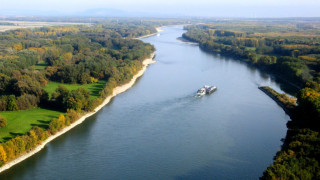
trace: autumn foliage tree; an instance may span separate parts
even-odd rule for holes
[[[0,166],[6,163],[7,161],[7,154],[4,149],[2,145],[0,145]]]
[[[7,124],[7,119],[0,115],[0,128],[5,127]]]
[[[20,43],[16,44],[14,44],[13,47],[14,50],[19,51],[23,49],[22,44]]]
[[[50,122],[49,127],[50,133],[54,134],[66,126],[66,120],[65,116],[61,114],[58,118],[55,118]]]

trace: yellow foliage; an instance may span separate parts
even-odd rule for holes
[[[215,31],[215,29],[208,29],[209,35],[212,36],[214,35]]]
[[[290,45],[282,45],[282,47],[290,49],[297,49],[306,48],[310,48],[312,47],[308,45],[298,44],[294,44]]]
[[[44,36],[56,36],[56,32],[48,32],[44,34],[46,35]]]
[[[13,46],[13,50],[14,49],[17,51],[19,51],[23,49],[22,44],[20,43],[16,44],[14,44]]]
[[[69,53],[65,53],[63,56],[63,60],[67,61],[67,62],[72,60],[73,55],[71,54],[73,53],[67,52]]]
[[[106,49],[102,48],[101,47],[100,52],[104,53],[106,51],[104,50]]]
[[[35,35],[43,37],[45,34],[44,32],[34,32]]]
[[[60,114],[58,118],[58,121],[63,124],[65,124],[65,120],[66,120],[65,116],[62,114]]]
[[[50,27],[49,30],[48,35],[49,34],[50,34],[49,32],[52,32],[52,35],[56,33],[60,33],[71,32],[75,32],[75,33],[79,31],[79,28],[77,27],[68,26],[65,26],[61,27]]]
[[[22,32],[15,32],[16,37],[21,38],[27,37],[26,36],[26,34]]]
[[[0,145],[0,161],[4,162],[3,163],[7,162],[7,155],[2,145]]]
[[[295,152],[291,150],[288,150],[288,156],[294,156],[295,154]]]
[[[30,130],[29,133],[29,137],[31,137],[31,138],[33,142],[31,143],[36,144],[38,143],[38,138],[34,130]]]
[[[305,56],[299,56],[298,58],[302,60],[312,61],[316,61],[317,59],[315,57]]]
[[[90,77],[91,84],[92,83],[97,83],[98,81],[98,79],[93,78],[95,77]]]
[[[38,51],[37,50],[38,48],[33,47],[29,47],[28,50]]]
[[[8,55],[2,56],[0,54],[0,59],[5,59],[10,60],[18,58],[19,56],[12,55]]]
[[[42,47],[44,48],[39,48],[31,47],[27,49],[32,50],[38,52],[39,55],[42,56],[43,56],[46,50],[47,49],[49,48]]]

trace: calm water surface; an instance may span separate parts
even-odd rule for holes
[[[156,48],[156,63],[149,66],[146,72],[130,90],[114,98],[112,102],[82,124],[47,145],[41,152],[1,174],[0,179],[171,179],[257,179],[271,162],[273,157],[282,144],[280,140],[285,137],[286,129],[285,123],[290,119],[277,104],[257,88],[260,85],[268,85],[282,92],[279,84],[267,75],[239,61],[214,55],[201,51],[198,46],[187,44],[177,40],[183,33],[182,26],[165,27],[161,35],[142,39],[144,41],[154,44]],[[195,91],[205,84],[215,85],[219,88],[214,94],[200,98],[194,98]]]

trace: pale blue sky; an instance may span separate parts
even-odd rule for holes
[[[134,14],[135,13],[150,15],[154,14],[171,15],[198,16],[225,17],[290,17],[294,16],[305,17],[320,17],[320,0],[218,0],[139,0],[2,0],[0,8],[0,13],[13,12],[21,13],[25,12],[34,13],[40,12],[43,13],[47,11],[63,13],[67,15],[77,12],[81,12],[92,9],[100,8],[115,9],[120,10]]]

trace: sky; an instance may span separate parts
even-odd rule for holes
[[[148,16],[187,16],[210,17],[248,17],[252,18],[257,17],[320,17],[320,0],[2,0],[0,8],[0,15],[55,15],[80,15],[85,12],[90,14],[96,11],[108,11],[108,15],[113,15]]]

